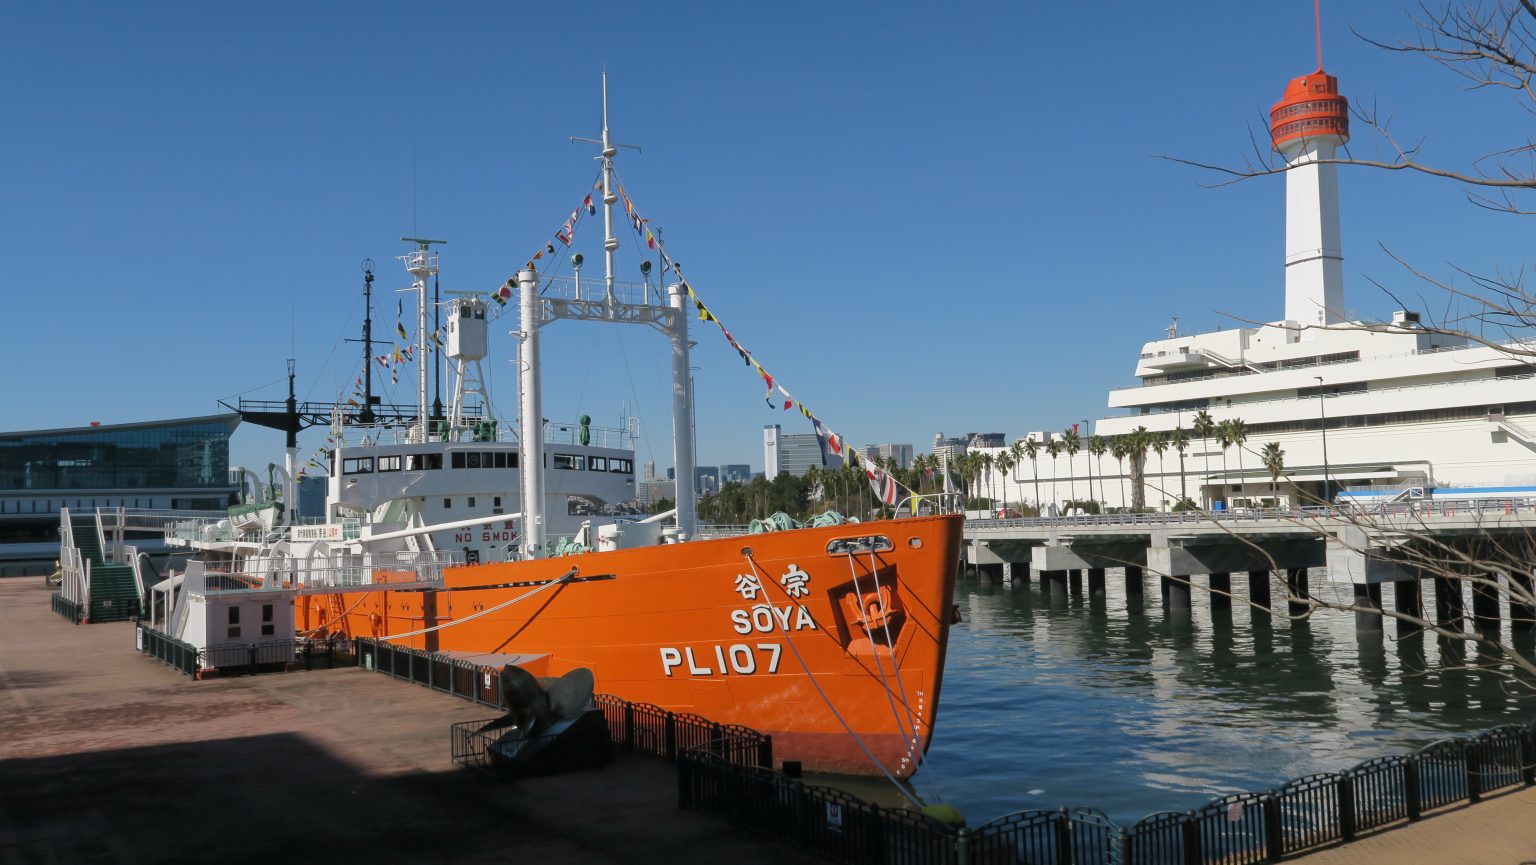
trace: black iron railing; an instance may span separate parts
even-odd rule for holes
[[[882,809],[835,790],[807,785],[766,769],[725,759],[700,746],[677,750],[680,806],[695,809],[839,863],[928,863],[1025,862],[1059,865],[1237,865],[1278,861],[1287,856],[1354,839],[1360,834],[1421,819],[1424,815],[1496,792],[1536,784],[1536,725],[1498,727],[1470,736],[1439,741],[1410,754],[1371,759],[1343,772],[1308,775],[1262,793],[1245,792],[1222,797],[1188,812],[1158,812],[1124,828],[1094,809],[1035,810],[1006,815],[974,829],[953,829],[912,811]]]
[[[51,595],[52,611],[75,624],[80,624],[84,616],[84,608],[82,604],[65,598],[61,593],[56,592]]]
[[[199,667],[199,650],[187,642],[176,639],[156,630],[141,622],[135,621],[135,636],[136,648],[144,654],[151,656],[189,676],[196,677]]]
[[[369,638],[356,638],[355,643],[356,665],[495,708],[503,706],[499,669],[480,665],[417,649],[396,646],[387,642]]]

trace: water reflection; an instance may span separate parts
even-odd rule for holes
[[[1487,652],[1418,632],[1397,640],[1356,633],[1351,613],[1292,619],[1257,610],[1241,615],[1247,579],[1233,579],[1233,608],[1212,610],[1204,585],[1195,586],[1187,612],[1162,592],[1126,593],[1123,575],[1112,569],[1103,592],[1054,592],[1037,582],[985,583],[963,578],[957,597],[966,621],[953,630],[935,740],[915,786],[959,805],[973,823],[1019,809],[1091,804],[1128,823],[1153,810],[1190,808],[1222,793],[1262,789],[1311,772],[1336,771],[1373,756],[1405,750],[1437,738],[1520,719],[1520,696],[1510,693],[1507,671]],[[1508,635],[1528,651],[1536,637],[1527,631]]]

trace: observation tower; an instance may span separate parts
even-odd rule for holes
[[[1284,157],[1290,169],[1286,173],[1285,320],[1304,326],[1332,325],[1344,321],[1343,274],[1337,175],[1337,165],[1328,162],[1348,139],[1348,100],[1338,92],[1338,78],[1323,72],[1319,37],[1318,70],[1290,81],[1282,98],[1270,111],[1272,147]]]

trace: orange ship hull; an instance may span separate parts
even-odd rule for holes
[[[858,523],[528,561],[449,568],[441,590],[376,588],[343,594],[301,594],[297,600],[297,626],[312,633],[387,638],[396,644],[434,651],[524,655],[518,662],[537,676],[557,676],[579,666],[594,671],[598,691],[771,734],[778,759],[801,761],[809,771],[909,776],[928,746],[934,724],[951,617],[962,517],[951,515]]]

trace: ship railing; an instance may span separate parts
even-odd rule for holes
[[[341,537],[332,539],[303,537],[302,530],[334,522],[321,519],[301,519],[296,526],[281,525],[265,531],[241,532],[230,523],[226,515],[221,513],[215,516],[205,516],[171,523],[164,529],[166,537],[171,540],[213,542],[230,542],[242,540],[268,543],[297,540],[354,540],[360,537],[361,521],[354,519],[335,521],[341,528]]]
[[[406,427],[382,423],[370,425],[349,425],[345,427],[340,446],[344,448],[392,445],[421,444],[420,435],[415,426]],[[446,442],[452,444],[468,444],[492,442],[514,444],[520,440],[514,425],[499,425],[486,436],[486,428],[475,426],[458,429],[447,437]],[[588,425],[587,429],[589,436],[588,446],[622,450],[633,450],[632,434],[626,428]],[[580,445],[581,425],[575,422],[549,422],[544,424],[544,439],[547,444],[566,445]],[[444,437],[433,435],[431,441],[443,443]]]
[[[607,284],[602,278],[577,278],[573,276],[540,276],[539,294],[540,300],[589,301],[601,301],[606,298]],[[613,295],[616,302],[630,305],[653,306],[667,306],[667,293],[665,288],[658,284],[640,283],[615,280],[613,284]]]
[[[222,593],[271,591],[283,589],[314,590],[342,589],[409,584],[441,585],[445,568],[463,565],[464,553],[456,551],[399,551],[348,554],[329,559],[300,560],[283,557],[253,556],[236,565],[205,568],[206,591]]]
[[[1259,372],[1277,372],[1415,356],[1491,347],[1498,350],[1523,349],[1532,345],[1528,340],[1512,340],[1504,343],[1487,346],[1480,344],[1443,346],[1420,350],[1416,350],[1364,357],[1333,359],[1311,363],[1257,370],[1245,369],[1184,378],[1174,381],[1132,384],[1114,387],[1112,391],[1132,390],[1147,387],[1156,387],[1255,374]],[[1156,355],[1141,354],[1140,359],[1148,359]]]
[[[1270,521],[1313,524],[1320,521],[1357,519],[1363,516],[1462,519],[1476,519],[1536,513],[1536,497],[1505,497],[1478,499],[1412,499],[1376,504],[1343,503],[1335,507],[1314,506],[1291,508],[1247,508],[1216,511],[1192,510],[1168,512],[1133,512],[1054,517],[988,518],[966,519],[966,530],[1055,527],[1080,527],[1157,526],[1204,523],[1224,525]]]
[[[1377,396],[1383,393],[1397,393],[1403,390],[1423,390],[1429,387],[1445,387],[1468,383],[1468,379],[1450,379],[1450,381],[1435,381],[1423,384],[1403,384],[1397,387],[1375,387],[1369,390],[1349,390],[1337,393],[1321,393],[1323,399],[1341,399],[1347,396]],[[1243,403],[1233,403],[1220,409],[1246,409],[1251,406],[1271,406],[1276,403],[1296,403],[1302,396],[1276,396],[1269,399],[1244,399]],[[1147,406],[1147,415],[1171,415],[1176,412],[1189,412],[1189,407],[1178,407],[1174,409],[1158,406]],[[1529,378],[1536,378],[1536,370],[1524,375],[1508,375],[1503,378],[1471,379],[1471,381],[1518,381]],[[1464,419],[1487,418],[1487,409],[1478,406],[1478,409],[1468,409]],[[1131,407],[1115,417],[1120,418],[1139,418],[1144,413],[1137,407]],[[1306,396],[1306,399],[1316,399],[1316,396]],[[1329,418],[1333,417],[1331,408]]]
[[[696,539],[707,539],[742,536],[748,534],[750,527],[744,524],[698,524],[696,531]]]

